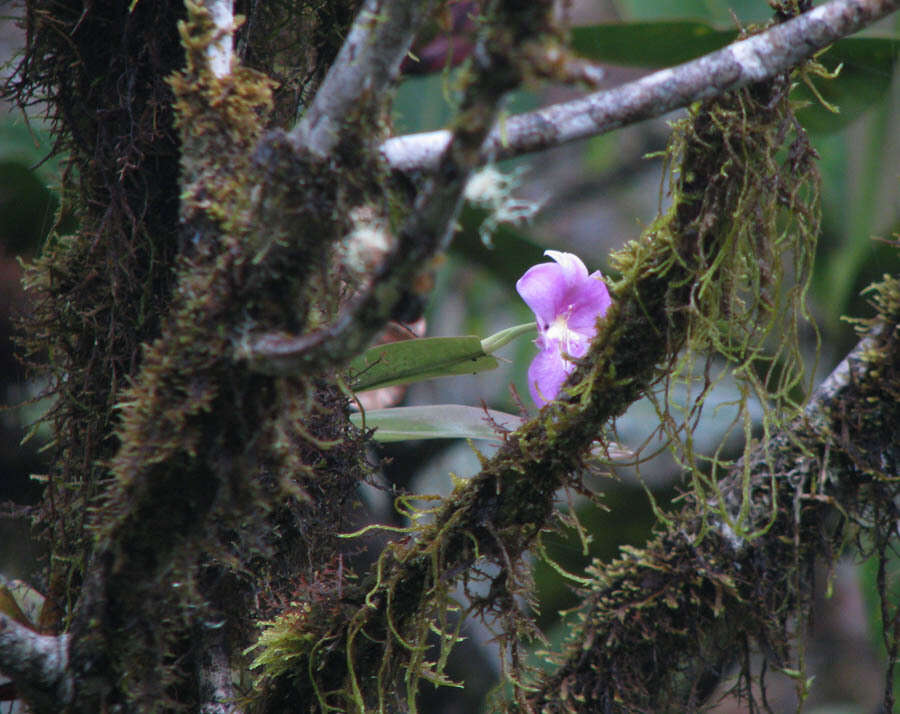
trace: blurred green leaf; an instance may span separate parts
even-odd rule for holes
[[[818,59],[830,71],[843,64],[839,76],[833,79],[809,77],[822,98],[839,109],[838,114],[828,111],[805,83],[798,83],[791,99],[810,103],[797,111],[797,117],[808,131],[823,133],[838,131],[853,121],[885,95],[890,88],[900,49],[900,41],[886,38],[846,38],[834,44]]]
[[[25,164],[14,161],[7,161],[0,159],[0,244],[6,248],[8,254],[17,255],[36,251],[53,223],[59,200]]]
[[[61,158],[59,155],[51,155],[52,141],[50,134],[36,120],[27,124],[17,115],[10,113],[0,123],[0,159],[7,161],[14,161],[22,164],[35,172],[44,183],[56,181],[59,175],[59,166]]]
[[[502,412],[461,405],[445,404],[372,410],[365,412],[364,424],[366,428],[375,428],[374,440],[384,442],[425,439],[450,438],[463,438],[499,440],[498,426],[512,431],[522,424],[522,418]],[[350,416],[350,421],[359,427],[363,427],[363,414],[355,413]]]
[[[695,21],[660,21],[605,24],[572,28],[571,33],[572,47],[582,56],[599,62],[651,68],[665,67],[685,62],[721,48],[733,41],[737,36],[736,30],[718,30],[703,22]]]
[[[864,598],[872,644],[881,655],[885,656],[885,624],[882,620],[882,614],[878,583],[879,557],[872,553],[859,567],[860,589]],[[889,616],[900,614],[900,557],[895,549],[889,549],[885,555],[887,559],[885,566],[885,593]],[[900,667],[894,667],[894,691],[900,690]]]
[[[19,116],[12,112],[0,121],[0,243],[10,255],[27,255],[37,251],[56,219],[59,202],[56,186],[59,180],[60,156],[50,156],[52,144],[50,136],[37,121],[28,124]],[[64,229],[72,228],[73,221],[63,219]]]
[[[451,252],[488,271],[500,282],[512,286],[531,266],[544,260],[544,248],[526,234],[507,223],[500,223],[492,235],[492,248],[487,247],[481,239],[479,230],[482,223],[487,217],[487,210],[465,203],[458,220],[459,229],[451,245]]]
[[[735,16],[743,23],[764,21],[771,17],[772,11],[768,4],[757,0],[614,0],[621,17],[630,20],[655,20],[693,18],[722,24],[733,23]]]
[[[372,347],[351,362],[351,388],[355,391],[365,391],[400,384],[404,384],[442,376],[474,374],[496,368],[498,363],[495,357],[485,354],[478,336],[437,337],[406,340]]]

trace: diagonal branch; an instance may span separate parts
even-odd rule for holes
[[[813,565],[818,557],[834,560],[857,526],[875,536],[896,534],[900,446],[895,439],[900,420],[896,396],[900,393],[900,305],[883,301],[880,326],[875,327],[816,390],[802,417],[750,453],[747,463],[736,464],[722,485],[722,503],[690,506],[642,550],[633,549],[618,560],[595,569],[578,634],[571,641],[565,661],[555,673],[544,678],[522,709],[530,711],[696,711],[741,654],[756,643],[778,667],[790,667],[791,628],[806,619],[815,581]],[[721,513],[737,514],[744,498],[752,498],[746,528],[759,534],[751,538],[739,537]]]
[[[68,651],[69,635],[65,634],[57,636],[40,635],[0,612],[0,671],[14,681],[18,689],[37,712],[61,711],[72,699],[74,674],[68,667]]]
[[[602,134],[617,128],[651,118],[705,99],[770,78],[791,68],[842,37],[852,34],[896,10],[900,4],[897,0],[834,0],[829,3],[749,38],[692,61],[660,71],[613,89],[590,94],[582,98],[511,117],[491,133],[482,149],[482,161],[510,158]],[[382,153],[392,168],[405,172],[434,170],[450,139],[450,131],[443,130],[392,138],[382,143]]]
[[[321,158],[329,156],[337,144],[348,117],[366,100],[378,99],[387,86],[395,79],[401,62],[408,52],[416,33],[435,5],[434,0],[367,0],[359,14],[326,77],[305,114],[288,136],[296,151],[303,147]]]

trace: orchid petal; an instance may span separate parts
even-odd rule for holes
[[[555,262],[533,266],[517,281],[516,289],[537,317],[538,335],[535,343],[540,350],[528,370],[529,390],[536,405],[542,406],[556,397],[567,378],[576,368],[576,362],[587,354],[592,340],[597,331],[597,320],[605,314],[611,303],[610,295],[599,271],[589,274],[583,262],[575,254],[549,250],[544,253]]]
[[[601,279],[588,278],[579,288],[578,293],[573,302],[568,306],[569,314],[567,321],[570,330],[593,336],[596,332],[596,323],[598,316],[604,315],[612,303],[606,284]]]
[[[532,362],[528,370],[528,385],[533,400],[539,408],[556,397],[570,372],[574,370],[574,365],[570,362],[564,360],[560,351],[556,349],[546,349],[539,352]]]
[[[585,334],[573,331],[569,331],[565,343],[559,345],[558,349],[565,359],[567,357],[571,359],[566,361],[572,366],[571,360],[577,360],[585,356],[589,349],[593,334]],[[568,370],[573,371],[573,367]]]
[[[539,330],[544,330],[559,314],[566,295],[566,287],[564,277],[559,266],[552,263],[542,263],[532,267],[517,281],[516,286],[517,291],[529,307],[534,312],[537,319]]]
[[[544,254],[553,259],[561,267],[567,288],[576,286],[588,278],[587,268],[578,256],[567,252],[551,250],[546,250]]]

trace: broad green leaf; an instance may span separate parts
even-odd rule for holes
[[[838,131],[861,115],[866,110],[886,95],[890,87],[900,51],[900,41],[891,39],[866,37],[862,38],[846,38],[835,43],[817,59],[830,71],[841,65],[840,75],[833,79],[811,76],[810,80],[823,99],[839,109],[839,113],[829,112],[805,83],[800,82],[792,95],[792,99],[809,103],[797,111],[797,117],[808,131],[823,133]]]
[[[36,253],[47,232],[53,224],[58,202],[56,195],[48,189],[35,173],[22,163],[0,159],[0,246],[4,247],[8,255]]]
[[[497,440],[501,438],[497,428],[491,420],[504,429],[513,430],[519,427],[524,420],[520,417],[497,411],[482,408],[450,404],[392,408],[366,411],[364,422],[365,428],[375,428],[374,440],[384,442],[425,439],[450,438],[464,438]],[[350,421],[359,427],[363,427],[363,414],[355,413],[350,416]]]
[[[570,35],[573,49],[582,56],[599,62],[653,68],[669,66],[685,62],[721,48],[734,40],[738,36],[735,30],[718,30],[705,23],[697,21],[660,21],[605,24],[572,28]]]
[[[690,18],[728,26],[733,23],[736,16],[743,25],[752,22],[763,22],[772,17],[772,10],[767,4],[758,0],[616,0],[615,5],[623,19],[648,21],[671,20]]]
[[[364,391],[399,384],[404,384],[442,376],[474,374],[496,368],[498,363],[495,357],[485,354],[478,336],[438,337],[413,339],[372,347],[350,363],[351,377],[350,387],[355,391]]]

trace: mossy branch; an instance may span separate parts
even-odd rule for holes
[[[754,450],[748,463],[737,464],[723,484],[723,507],[736,512],[744,487],[745,466],[750,465],[752,494],[751,527],[762,528],[769,523],[774,506],[778,515],[763,535],[750,540],[740,538],[705,505],[690,503],[665,531],[642,549],[627,549],[619,559],[607,565],[595,564],[582,615],[559,670],[542,680],[538,691],[528,696],[525,710],[570,712],[695,711],[750,648],[761,648],[777,668],[792,668],[792,628],[804,621],[814,592],[814,564],[819,557],[832,564],[846,542],[857,537],[863,542],[894,532],[898,518],[900,447],[896,438],[900,426],[900,282],[892,278],[881,286],[877,324],[814,394],[806,410],[790,427]]]

